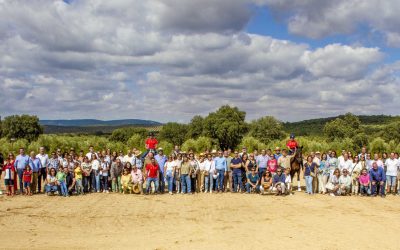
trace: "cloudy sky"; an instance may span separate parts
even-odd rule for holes
[[[173,121],[187,122],[195,114],[206,115],[224,104],[234,105],[247,112],[248,120],[271,114],[284,121],[294,121],[318,117],[325,117],[350,112],[361,114],[399,114],[400,60],[400,1],[396,0],[296,0],[131,0],[68,0],[0,0],[0,115],[29,113],[38,115],[42,119],[99,118],[104,119],[141,118],[164,122]]]

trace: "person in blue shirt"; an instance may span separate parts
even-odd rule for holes
[[[256,168],[253,167],[251,170],[251,173],[248,174],[247,177],[246,189],[247,193],[250,193],[251,188],[252,189],[256,191],[257,193],[260,192],[260,178],[258,174],[257,172],[256,174]]]
[[[220,151],[218,151],[218,156],[214,159],[215,167],[216,171],[218,172],[217,187],[217,193],[219,192],[223,192],[223,188],[225,172],[227,171],[227,162],[225,157],[223,157],[223,153],[220,149]]]
[[[386,177],[385,172],[383,168],[378,166],[377,162],[374,161],[370,170],[371,191],[371,193],[372,196],[377,196],[378,191],[382,197],[385,197],[385,187]]]
[[[234,184],[233,191],[234,193],[238,192],[238,187],[242,192],[244,191],[242,179],[242,168],[241,170],[242,164],[242,160],[239,156],[238,150],[234,152],[234,157],[231,161],[231,165],[233,180],[233,186]]]
[[[278,191],[277,192],[276,195],[284,195],[286,192],[285,180],[286,178],[285,174],[282,173],[282,168],[278,168],[275,175],[273,177],[273,184],[274,190]]]
[[[17,170],[18,177],[19,181],[20,189],[20,194],[24,194],[23,183],[23,173],[25,169],[25,168],[29,163],[29,156],[25,154],[25,152],[24,148],[20,148],[19,150],[20,154],[17,156],[15,161],[14,166]]]
[[[168,159],[163,153],[163,149],[161,148],[158,149],[158,154],[154,156],[154,157],[158,164],[159,168],[159,192],[164,193],[165,187],[164,170],[165,163],[166,163]]]
[[[275,150],[274,158],[277,160],[282,156],[281,151],[282,150],[278,147],[276,147]]]
[[[37,191],[38,185],[39,173],[42,167],[41,161],[38,157],[37,159],[34,151],[31,151],[29,161],[29,166],[31,167],[32,171],[32,179],[30,187],[32,193],[35,194]]]

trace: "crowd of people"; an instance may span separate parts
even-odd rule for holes
[[[24,148],[20,148],[17,157],[11,151],[4,160],[0,160],[7,195],[21,194],[30,195],[44,192],[48,195],[58,195],[67,197],[73,195],[82,195],[95,192],[133,194],[161,194],[165,192],[172,194],[217,193],[229,192],[236,193],[250,193],[284,195],[292,195],[292,178],[290,170],[292,162],[299,146],[292,133],[287,144],[287,148],[263,149],[259,151],[247,152],[246,146],[239,150],[206,150],[205,152],[181,151],[177,145],[171,154],[165,155],[162,148],[158,148],[158,142],[153,133],[145,142],[146,152],[133,148],[125,153],[107,150],[97,151],[91,145],[86,155],[83,151],[77,152],[72,148],[67,152],[62,152],[59,148],[48,156],[45,147],[40,147],[39,152],[26,153]],[[385,197],[386,194],[400,194],[399,176],[400,162],[398,153],[370,154],[365,146],[357,155],[343,149],[339,158],[334,150],[326,152],[310,152],[302,162],[302,171],[306,186],[305,190],[307,194],[328,194],[332,196],[350,195],[377,196]]]

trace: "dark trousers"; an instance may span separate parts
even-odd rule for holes
[[[380,185],[380,182],[378,181],[377,180],[375,185],[371,184],[371,195],[378,195],[376,194],[380,193],[380,195],[384,195],[385,193],[385,183],[382,184],[384,185]]]
[[[83,176],[83,181],[84,193],[88,193],[90,188],[90,176]]]
[[[242,174],[241,170],[240,172],[233,171],[233,180],[234,188],[233,192],[237,192],[238,190],[238,186],[239,186],[241,191],[243,192],[244,191],[242,179]]]
[[[42,180],[44,184],[47,177],[47,173],[46,168],[42,168],[39,170],[40,176],[38,176],[38,188],[39,192],[41,192],[42,182]]]
[[[159,173],[159,191],[160,193],[164,193],[165,189],[164,173],[160,172]]]
[[[17,172],[19,181],[20,191],[22,195],[24,193],[23,182],[23,173],[24,169],[17,169]]]

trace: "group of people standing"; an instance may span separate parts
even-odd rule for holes
[[[253,193],[283,195],[292,194],[292,178],[290,170],[298,145],[292,134],[286,149],[275,148],[275,150],[266,149],[250,152],[244,147],[240,151],[222,150],[207,150],[196,155],[194,151],[182,152],[177,145],[169,156],[165,155],[162,148],[157,148],[158,143],[153,134],[146,141],[146,153],[134,148],[124,153],[109,150],[97,151],[91,146],[86,154],[82,151],[76,153],[74,149],[63,153],[58,149],[47,156],[44,147],[40,147],[38,154],[33,151],[26,155],[24,147],[19,150],[19,155],[15,157],[13,153],[9,153],[5,161],[1,161],[7,195],[13,195],[17,193],[29,195],[44,192],[49,195],[54,194],[65,196],[86,194],[93,192],[135,193],[139,194],[162,193],[166,192],[170,194],[214,193],[232,192],[237,193]],[[319,193],[333,195],[379,195],[383,197],[388,193],[396,194],[400,193],[398,178],[400,163],[397,153],[370,155],[365,147],[360,153],[353,156],[351,152],[343,151],[338,158],[335,151],[309,153],[302,163],[303,175],[306,185],[306,193],[311,194]]]

